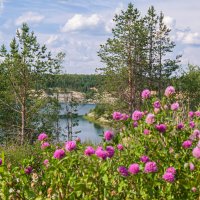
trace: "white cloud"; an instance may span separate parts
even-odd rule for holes
[[[97,14],[93,14],[89,16],[84,16],[80,14],[75,14],[72,18],[67,21],[64,26],[61,30],[63,32],[67,32],[81,30],[83,29],[96,27],[100,22],[100,18]]]
[[[111,33],[113,28],[114,28],[115,24],[113,20],[108,21],[105,25],[105,28],[106,32]]]
[[[176,32],[176,40],[182,42],[183,44],[194,45],[200,45],[200,34],[197,32],[193,32],[189,30],[187,31],[180,31]]]
[[[173,18],[169,16],[165,16],[163,20],[167,27],[169,27],[171,29],[175,27],[176,23],[175,19],[173,19]]]
[[[39,14],[35,12],[27,12],[25,13],[16,19],[15,23],[16,25],[20,25],[25,22],[30,23],[37,23],[41,22],[44,18],[44,16]]]
[[[111,33],[113,28],[115,27],[115,23],[112,18],[114,18],[115,13],[116,14],[120,14],[123,9],[124,9],[124,6],[121,2],[118,7],[115,9],[114,13],[112,13],[112,16],[109,16],[110,20],[108,20],[104,19],[106,20],[105,23],[105,28],[106,32]]]
[[[192,33],[191,31],[191,33],[187,33],[184,38],[183,41],[183,43],[187,44],[200,45],[200,34],[197,32]]]
[[[50,35],[48,39],[45,43],[47,44],[51,44],[55,42],[55,40],[56,42],[59,37],[58,35]]]

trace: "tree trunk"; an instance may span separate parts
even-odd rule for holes
[[[152,26],[150,29],[150,40],[149,55],[149,70],[148,68],[149,72],[149,76],[148,79],[149,77],[148,83],[149,85],[148,86],[151,90],[152,88],[152,75],[153,61],[153,39]]]
[[[158,90],[159,94],[159,98],[161,98],[161,94],[162,82],[162,54],[161,47],[162,49],[161,45],[161,41],[160,44],[160,45],[159,49],[160,47],[159,52],[159,86]]]
[[[127,48],[128,52],[128,84],[129,90],[128,88],[129,92],[129,105],[128,110],[130,115],[132,114],[134,105],[134,98],[135,100],[134,95],[135,85],[133,85],[133,70],[132,55],[132,49],[131,51],[132,44],[131,46],[132,41],[128,41],[128,50]]]
[[[132,75],[132,69],[133,68],[129,67],[129,82],[128,80],[129,84],[129,106],[128,110],[129,108],[129,113],[132,114],[133,108],[133,90]]]
[[[25,103],[23,100],[21,115],[21,145],[25,144],[24,143],[25,133],[25,125],[26,119],[25,114],[26,116],[26,110],[24,102]]]

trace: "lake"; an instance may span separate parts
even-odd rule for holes
[[[78,115],[79,115],[77,119],[79,120],[78,125],[78,126],[73,127],[73,132],[80,131],[82,132],[76,134],[74,135],[80,138],[82,142],[86,142],[88,141],[94,143],[92,144],[97,144],[101,142],[102,140],[102,135],[105,129],[105,128],[91,122],[83,118],[83,115],[88,114],[90,110],[95,108],[96,105],[94,104],[82,104],[77,107],[77,111]],[[66,126],[67,124],[67,119],[65,118],[60,118],[59,123],[59,125],[61,129],[61,134],[67,134]],[[62,103],[61,106],[60,116],[66,114],[66,104]],[[66,138],[62,136],[60,136],[60,140],[66,140]]]

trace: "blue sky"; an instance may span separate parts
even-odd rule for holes
[[[61,51],[66,52],[66,57],[63,66],[63,71],[67,73],[95,73],[95,68],[103,66],[98,57],[97,53],[100,44],[104,44],[108,38],[112,36],[111,30],[114,25],[112,20],[115,13],[120,13],[121,9],[126,9],[129,2],[132,2],[140,11],[144,16],[149,6],[153,5],[158,13],[163,10],[165,17],[165,23],[172,29],[171,36],[176,44],[174,55],[178,54],[182,54],[182,64],[185,65],[189,62],[193,64],[200,65],[200,6],[200,0],[137,0],[133,1],[129,0],[0,0],[0,45],[4,44],[8,45],[10,40],[16,34],[16,29],[20,27],[23,22],[27,22],[38,38],[39,42],[47,45],[48,49],[55,54]]]

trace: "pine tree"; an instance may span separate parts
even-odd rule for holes
[[[145,25],[148,32],[148,36],[147,40],[148,40],[147,48],[148,66],[146,70],[146,76],[149,81],[148,82],[148,86],[149,88],[158,90],[158,91],[161,96],[161,92],[166,85],[169,79],[169,78],[179,67],[178,63],[180,62],[179,58],[182,56],[178,55],[175,59],[171,59],[167,58],[167,55],[172,52],[175,46],[175,44],[170,38],[170,34],[171,30],[164,24],[164,16],[162,12],[158,16],[153,6],[151,6],[148,10],[147,14],[145,17]]]
[[[174,59],[170,58],[170,54],[175,46],[175,44],[170,37],[170,30],[164,23],[164,16],[162,12],[158,16],[153,6],[150,7],[145,17],[141,17],[139,11],[130,3],[126,11],[121,11],[121,14],[115,16],[114,21],[116,25],[112,30],[113,38],[107,40],[106,44],[100,46],[100,49],[98,53],[102,62],[106,64],[106,67],[100,69],[106,77],[106,90],[119,100],[120,104],[127,108],[130,114],[136,108],[140,107],[140,92],[146,87],[158,90],[160,94],[173,74],[179,67],[179,55]]]
[[[7,50],[3,44],[0,50],[0,57],[2,58],[2,62],[0,64],[1,77],[6,86],[4,91],[1,93],[0,104],[0,109],[10,111],[12,115],[8,115],[10,119],[16,118],[16,122],[12,125],[14,126],[15,130],[19,130],[20,134],[20,140],[22,145],[29,132],[35,132],[34,126],[41,123],[36,120],[37,116],[42,108],[49,105],[49,99],[44,97],[44,92],[42,89],[43,85],[45,85],[45,81],[46,74],[54,74],[58,72],[60,67],[61,61],[64,55],[59,53],[56,58],[52,58],[51,52],[47,52],[47,49],[45,45],[41,46],[37,41],[37,39],[33,32],[30,32],[29,28],[27,24],[23,24],[21,29],[17,30],[16,37],[11,41],[9,50]]]
[[[145,72],[143,66],[146,65],[146,55],[145,50],[147,34],[146,30],[144,27],[144,21],[145,20],[141,19],[139,11],[130,3],[126,11],[121,11],[121,14],[115,16],[114,21],[117,25],[112,29],[113,38],[107,40],[106,44],[100,46],[100,49],[98,53],[100,57],[102,62],[106,64],[106,67],[100,69],[106,77],[109,91],[117,98],[121,99],[121,105],[123,101],[130,114],[139,104],[138,100],[139,94],[140,89],[142,85],[142,81],[141,77],[143,76]]]
[[[154,72],[156,63],[157,51],[156,37],[157,33],[158,23],[158,18],[159,18],[156,13],[156,11],[152,5],[148,10],[147,14],[144,18],[145,21],[145,25],[148,33],[147,36],[147,47],[146,45],[147,59],[146,75],[147,83],[149,88],[153,89],[154,83]]]

